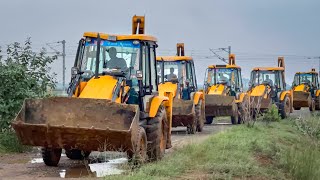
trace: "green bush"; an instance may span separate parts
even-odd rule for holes
[[[273,122],[277,122],[281,120],[281,117],[280,117],[278,108],[274,103],[269,110],[260,117],[260,120],[265,122],[268,123]]]
[[[7,46],[5,53],[5,56],[0,56],[0,76],[1,80],[0,87],[0,132],[11,130],[10,123],[20,108],[25,98],[41,97],[46,96],[47,88],[55,88],[55,74],[50,74],[50,64],[55,60],[55,56],[51,57],[46,55],[46,50],[42,49],[39,54],[32,50],[30,38],[28,38],[23,45],[16,42]],[[0,47],[0,54],[2,52]]]
[[[23,152],[29,150],[29,147],[22,145],[21,144],[17,137],[15,133],[11,131],[8,131],[0,133],[0,151],[7,152]]]
[[[314,115],[308,118],[300,118],[295,120],[295,124],[298,129],[299,130],[305,134],[313,138],[320,139],[320,117],[318,115]]]

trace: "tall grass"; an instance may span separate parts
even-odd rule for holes
[[[20,152],[18,153],[24,152],[31,149],[29,147],[22,145],[21,144],[17,137],[15,133],[11,131],[5,131],[0,133],[0,152]]]

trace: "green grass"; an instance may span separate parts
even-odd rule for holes
[[[20,153],[29,150],[29,147],[21,145],[15,133],[11,131],[0,132],[0,153],[11,153],[16,152]]]
[[[267,125],[264,123],[258,123],[252,128],[242,125],[236,126],[226,131],[211,137],[202,144],[191,144],[168,155],[161,161],[154,163],[145,164],[141,168],[131,171],[124,175],[105,177],[112,179],[166,179],[191,177],[195,178],[220,179],[231,179],[235,178],[240,179],[316,179],[319,175],[319,162],[320,158],[319,147],[312,138],[305,135],[300,131],[292,120],[283,120],[280,122],[274,122]]]

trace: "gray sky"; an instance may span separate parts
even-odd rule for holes
[[[320,38],[319,8],[320,0],[234,0],[205,0],[189,1],[185,0],[137,1],[128,0],[124,1],[119,0],[115,1],[97,0],[88,1],[80,0],[0,0],[0,15],[1,19],[0,38],[0,46],[15,41],[21,42],[31,35],[34,44],[34,48],[38,49],[46,43],[54,42],[65,39],[67,43],[67,82],[69,82],[70,67],[73,63],[78,41],[81,37],[84,31],[96,31],[110,33],[131,33],[131,15],[146,15],[146,32],[157,37],[159,41],[158,55],[166,55],[175,54],[175,43],[184,41],[187,55],[194,55],[198,82],[202,83],[205,69],[208,64],[222,63],[217,58],[213,58],[209,48],[215,49],[232,45],[232,50],[236,55],[237,64],[243,67],[243,77],[248,77],[252,67],[257,66],[270,66],[275,65],[278,54],[285,56],[287,71],[286,75],[287,83],[291,84],[294,72],[299,71],[306,71],[313,67],[318,68],[318,60],[305,58],[305,56],[320,56],[320,50],[319,46]],[[62,66],[61,68],[61,58],[54,64],[54,70],[59,74],[58,79],[61,83]],[[62,48],[53,44],[58,49]],[[226,54],[222,52],[220,54],[225,56]]]

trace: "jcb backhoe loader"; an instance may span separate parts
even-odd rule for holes
[[[210,65],[207,69],[205,75],[204,87],[205,97],[205,108],[206,124],[211,124],[214,117],[223,116],[231,116],[231,123],[236,124],[241,123],[240,112],[241,105],[246,94],[242,92],[243,87],[242,83],[241,72],[241,68],[235,64],[235,55],[231,54],[229,58],[229,63],[226,65]]]
[[[293,95],[293,108],[296,110],[300,110],[302,106],[303,107],[309,107],[310,112],[311,111],[320,110],[319,100],[320,96],[320,91],[318,77],[318,73],[314,70],[316,69],[313,69],[309,72],[297,72],[294,77],[294,80],[292,85]]]
[[[157,67],[162,69],[163,74],[158,77],[162,83],[159,86],[159,91],[166,90],[170,90],[173,94],[174,98],[173,102],[173,106],[172,127],[184,126],[187,127],[187,131],[189,134],[193,134],[197,131],[201,132],[204,125],[204,111],[203,92],[198,91],[195,71],[194,64],[192,57],[186,56],[184,54],[184,43],[177,43],[177,56],[157,56]]]
[[[285,66],[283,57],[278,57],[278,67],[257,67],[252,70],[248,93],[250,99],[250,103],[251,115],[255,116],[268,110],[271,106],[273,104],[277,105],[280,114],[282,119],[286,118],[293,111],[292,106],[292,90],[286,90],[285,75]]]
[[[60,159],[62,149],[66,150],[68,157],[72,159],[80,159],[81,155],[88,156],[91,151],[123,151],[127,153],[129,158],[135,161],[155,160],[162,157],[166,149],[171,146],[169,126],[172,120],[172,93],[164,91],[158,96],[158,83],[156,77],[157,73],[156,64],[156,38],[144,34],[145,20],[144,16],[133,16],[132,35],[114,35],[91,32],[84,32],[84,37],[80,40],[74,65],[72,69],[72,78],[68,91],[69,97],[58,97],[39,99],[27,99],[12,125],[18,137],[22,144],[34,146],[42,146],[42,154],[45,165],[56,166]]]

